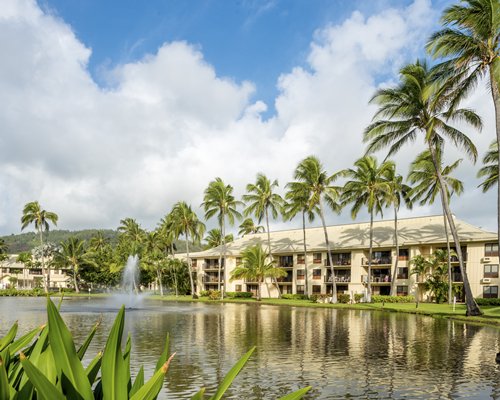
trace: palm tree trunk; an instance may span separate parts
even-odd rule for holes
[[[73,280],[76,294],[80,292],[79,287],[77,281],[77,269],[74,265],[73,268]]]
[[[222,261],[224,264],[224,276],[225,278],[226,262],[226,257],[225,236],[225,215],[223,212],[222,217],[221,235],[221,239],[222,249],[221,247],[222,254],[222,258],[219,263],[219,280],[218,285],[220,292],[221,300],[224,299],[225,292],[226,288],[225,279],[223,285],[221,279],[221,275]],[[222,284],[222,290],[221,289],[221,284]]]
[[[273,259],[271,247],[270,233],[269,226],[268,210],[266,207],[265,211],[266,221],[267,234],[268,246],[268,253],[270,260],[270,262],[274,264],[273,262],[274,260]],[[276,287],[278,292],[278,298],[282,299],[281,298],[281,291],[278,283],[276,277],[273,276],[271,279],[272,279],[273,283]],[[277,266],[273,267],[276,268],[276,267]]]
[[[391,293],[390,291],[391,296],[395,296],[397,294],[396,291],[396,283],[398,266],[399,256],[399,250],[398,229],[398,225],[397,208],[398,207],[394,206],[394,216],[395,214],[394,223],[395,247],[396,247],[396,256],[393,274],[392,276],[391,289]]]
[[[337,303],[337,291],[333,260],[327,230],[323,212],[323,207],[322,202],[320,197],[319,203],[320,211],[320,217],[322,222],[327,250],[327,255],[330,266],[332,279],[332,298],[331,303]]]
[[[448,197],[445,189],[445,183],[438,164],[434,147],[429,142],[429,149],[431,153],[432,159],[439,182],[439,187],[444,209],[450,228],[451,233],[454,240],[455,247],[457,250],[457,256],[459,261],[460,271],[462,275],[465,294],[466,306],[467,307],[466,316],[475,316],[482,315],[482,313],[474,298],[473,297],[467,274],[465,270],[463,260],[460,243],[457,231],[449,205]]]
[[[496,129],[497,145],[499,149],[500,147],[500,93],[497,81],[496,82],[493,69],[491,64],[489,70],[491,91],[492,95],[495,112]],[[500,182],[497,182],[497,222],[498,240],[499,250],[500,248]],[[498,164],[498,175],[500,178],[500,161]]]
[[[197,299],[198,297],[196,293],[194,288],[193,275],[191,260],[189,254],[189,235],[187,229],[185,234],[186,240],[186,251],[188,267],[190,282],[192,297],[193,299]]]
[[[307,260],[307,256],[306,235],[305,214],[305,210],[302,211],[303,233],[304,254],[304,258],[305,288],[304,293],[307,297],[308,295],[308,275]]]
[[[257,281],[257,301],[261,301],[261,280],[260,277]]]
[[[163,292],[162,279],[160,270],[158,267],[157,272],[157,276],[160,293],[160,296],[163,297]]]
[[[448,304],[452,304],[453,302],[452,298],[453,294],[453,281],[452,277],[451,260],[451,252],[449,236],[448,231],[448,225],[445,212],[444,211],[444,205],[443,208],[443,213],[444,227],[446,239],[447,249],[447,253],[448,275],[448,281],[449,285],[448,292]]]
[[[370,210],[370,219],[369,240],[369,255],[368,266],[367,287],[367,299],[366,297],[367,302],[371,302],[371,270],[372,262],[373,240],[373,210]]]
[[[40,243],[42,259],[42,271],[46,272],[46,276],[44,288],[45,293],[49,293],[50,281],[50,270],[46,271],[45,264],[44,254],[43,243],[43,234],[41,228],[38,228],[40,239]]]

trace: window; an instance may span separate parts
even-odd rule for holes
[[[496,243],[489,243],[485,244],[485,256],[498,256],[498,244]]]
[[[321,269],[313,269],[313,279],[317,280],[320,279],[321,279]]]
[[[398,259],[401,261],[405,261],[409,259],[409,249],[399,249],[399,255]]]
[[[350,265],[351,263],[351,253],[338,253],[332,255],[334,265]]]
[[[321,285],[313,285],[312,288],[312,293],[315,294],[320,294],[321,292]]]
[[[483,289],[483,298],[498,298],[498,286],[484,286]]]
[[[313,263],[316,264],[321,264],[322,262],[322,254],[320,253],[313,253]]]
[[[397,296],[408,296],[408,286],[397,286]]]
[[[293,267],[293,256],[280,256],[279,259],[279,267],[283,267],[288,268]]]
[[[241,292],[242,290],[242,285],[240,284],[236,285],[235,286],[235,291],[237,292]]]
[[[305,259],[304,254],[298,254],[297,257],[297,264],[305,264]]]
[[[398,279],[408,279],[408,268],[406,267],[398,267],[397,278]]]
[[[499,266],[497,265],[485,265],[484,268],[484,277],[487,278],[498,278],[499,276],[498,272],[499,270]]]
[[[304,280],[305,278],[305,270],[301,269],[302,270],[297,270],[297,280]]]
[[[304,290],[305,286],[303,285],[297,285],[297,294],[304,294]]]

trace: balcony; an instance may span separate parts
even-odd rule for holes
[[[370,281],[370,283],[375,284],[390,284],[391,280],[391,279],[390,275],[383,275],[385,276],[377,275],[372,275]],[[368,279],[367,281],[368,276],[366,275],[362,275],[361,278],[361,282],[364,283],[368,283]]]
[[[375,265],[392,265],[392,258],[391,256],[388,256],[384,257],[376,257],[372,258],[372,263],[371,261],[372,266]],[[362,265],[364,266],[368,266],[368,263],[369,259],[367,258],[363,258],[362,261]]]
[[[206,270],[214,270],[214,271],[219,269],[218,262],[216,263],[205,263],[207,262],[203,263],[203,269]],[[223,270],[224,269],[224,265],[222,263],[222,267],[221,270]]]
[[[217,276],[203,276],[202,282],[205,283],[218,283],[219,281]],[[223,279],[220,281],[223,282]]]
[[[452,281],[455,282],[463,282],[463,278],[461,273],[459,272],[453,272],[452,275]]]
[[[336,275],[335,278],[335,282],[337,283],[344,282],[348,283],[351,282],[351,276],[349,275]],[[332,284],[333,280],[331,275],[329,275],[324,277],[324,283],[328,284]]]
[[[276,279],[278,283],[293,283],[293,276],[288,276],[284,277],[281,277]]]
[[[336,267],[346,267],[344,266],[350,267],[351,265],[351,259],[338,259],[334,258],[333,261],[333,266]],[[326,258],[324,261],[324,266],[330,266],[330,264]]]
[[[293,256],[279,256],[277,262],[278,267],[285,268],[293,268]]]

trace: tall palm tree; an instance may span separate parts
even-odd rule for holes
[[[340,196],[340,188],[331,184],[337,179],[338,174],[329,175],[323,168],[323,166],[317,157],[313,156],[309,156],[300,162],[294,172],[294,179],[298,182],[302,183],[307,194],[307,198],[308,210],[318,210],[318,214],[321,220],[326,244],[328,261],[331,269],[332,281],[332,301],[334,304],[337,300],[337,291],[333,261],[331,244],[329,240],[324,215],[324,201],[335,213],[340,213],[341,207],[338,201]]]
[[[387,174],[387,179],[390,186],[390,190],[385,199],[388,206],[392,205],[394,210],[394,236],[396,251],[396,256],[393,274],[391,284],[391,295],[396,296],[396,285],[397,273],[399,262],[399,249],[398,226],[398,212],[402,203],[408,208],[412,209],[412,203],[410,195],[411,187],[403,183],[403,177],[396,173],[395,165]]]
[[[499,163],[499,159],[498,144],[496,140],[490,144],[488,151],[483,158],[483,166],[478,172],[477,176],[480,178],[485,178],[483,182],[478,186],[482,188],[483,192],[486,192],[492,188],[493,186],[498,184],[499,169],[498,167]]]
[[[222,245],[222,237],[220,229],[216,228],[214,228],[207,232],[207,234],[205,238],[204,239],[206,243],[205,249],[208,249],[217,247]],[[234,236],[231,234],[229,234],[225,236],[224,241],[225,243],[229,243],[233,241],[234,241]]]
[[[239,279],[248,279],[257,282],[257,300],[261,301],[261,285],[267,277],[276,278],[286,276],[286,272],[282,269],[278,268],[274,268],[273,263],[269,261],[267,252],[265,252],[259,244],[245,249],[242,253],[242,264],[236,267],[231,273],[230,280]]]
[[[76,293],[79,293],[78,278],[80,270],[85,266],[94,265],[94,263],[86,252],[85,243],[84,241],[75,237],[71,237],[62,242],[58,250],[54,254],[52,262],[53,265],[60,269],[65,268],[71,269],[72,273],[73,283]]]
[[[443,200],[446,215],[455,244],[456,249],[460,249],[460,242],[449,204],[448,198],[436,155],[437,150],[441,149],[446,139],[463,150],[472,161],[476,161],[477,151],[469,137],[449,123],[459,121],[478,129],[482,127],[481,118],[471,110],[453,108],[451,102],[453,90],[434,81],[430,71],[425,62],[418,62],[404,67],[400,70],[401,81],[395,88],[379,89],[371,100],[379,105],[379,109],[375,115],[375,121],[365,129],[364,140],[369,143],[367,152],[373,152],[389,146],[389,156],[395,153],[405,144],[415,141],[421,135],[429,151],[440,183],[440,194]],[[481,311],[474,300],[464,265],[461,252],[457,251],[461,272],[464,280],[467,308],[467,315],[480,315]]]
[[[430,152],[427,150],[417,156],[410,166],[410,172],[408,176],[408,180],[415,185],[412,190],[412,201],[420,200],[420,205],[433,204],[437,196],[440,195],[440,184]],[[463,191],[463,183],[450,175],[459,165],[463,159],[459,159],[450,165],[442,167],[441,151],[436,152],[437,160],[445,186],[445,190],[450,201],[452,194],[460,195]],[[451,255],[451,251],[448,230],[448,224],[444,206],[441,202],[448,255],[448,280],[452,282]],[[448,297],[448,301],[452,303],[452,289],[450,284]]]
[[[273,191],[273,190],[279,186],[277,179],[271,182],[263,173],[258,173],[257,175],[255,184],[248,184],[246,188],[247,194],[243,195],[243,200],[247,205],[244,211],[245,216],[253,215],[258,219],[258,223],[261,223],[264,218],[266,223],[268,251],[270,261],[274,266],[274,260],[272,254],[269,221],[269,213],[274,220],[278,217],[279,211],[282,207],[284,203],[283,197]],[[278,295],[281,299],[281,292],[277,281],[273,281],[278,291]]]
[[[205,225],[199,220],[197,215],[187,203],[182,201],[183,202],[177,202],[173,207],[171,213],[171,222],[175,228],[174,228],[178,235],[184,235],[186,243],[186,255],[189,273],[192,297],[195,298],[199,298],[194,287],[192,264],[189,253],[189,246],[190,238],[195,243],[200,241],[205,231]]]
[[[256,225],[252,218],[245,218],[241,224],[239,226],[240,230],[238,232],[238,236],[242,237],[249,234],[254,234],[261,233],[265,231],[264,227],[260,225]]]
[[[410,260],[410,265],[413,267],[409,275],[417,275],[417,289],[416,302],[418,308],[419,300],[419,295],[418,291],[419,277],[426,277],[431,267],[431,265],[427,259],[423,255],[419,254]]]
[[[464,0],[457,4],[453,5],[445,9],[441,18],[444,28],[433,34],[429,40],[427,46],[427,51],[435,57],[444,57],[445,61],[441,62],[436,68],[440,77],[448,80],[454,85],[458,83],[456,103],[477,86],[478,82],[484,77],[488,76],[495,111],[496,129],[496,141],[498,146],[500,142],[500,94],[499,90],[500,82],[500,3],[496,0]],[[500,246],[500,185],[498,185],[497,198],[497,210],[498,240]]]
[[[370,215],[368,272],[367,279],[367,296],[366,301],[371,303],[371,274],[373,243],[373,220],[375,214],[383,214],[383,209],[387,198],[391,192],[391,183],[389,179],[395,167],[393,161],[385,161],[379,165],[375,157],[369,156],[365,156],[356,161],[354,165],[356,169],[349,169],[342,171],[342,175],[348,179],[344,186],[342,197],[342,205],[352,204],[351,213],[353,220],[364,205],[366,206]]]
[[[8,258],[8,247],[4,239],[0,238],[0,261],[2,261]]]
[[[56,213],[43,210],[37,200],[26,204],[23,209],[23,214],[21,218],[21,230],[33,223],[39,235],[41,248],[43,248],[43,232],[49,232],[49,221],[57,227],[58,216]],[[45,292],[48,293],[50,285],[50,268],[47,272],[45,264],[45,258],[42,250],[42,267],[45,274],[46,272],[45,287]]]
[[[222,292],[221,289],[221,271],[222,263],[226,264],[226,247],[224,239],[225,238],[226,218],[231,226],[235,224],[235,219],[240,219],[241,215],[237,209],[242,203],[234,198],[233,193],[233,187],[224,183],[221,178],[217,177],[215,180],[210,182],[204,193],[204,200],[202,204],[205,211],[205,219],[207,220],[216,215],[219,223],[219,227],[222,234],[222,243],[220,247],[219,263],[218,268],[218,289],[221,293],[221,298],[223,298],[227,286],[224,284]]]
[[[130,253],[132,253],[128,255],[139,255],[141,251],[142,244],[144,243],[146,237],[146,233],[140,226],[135,219],[130,218],[126,218],[120,221],[118,230],[121,234],[121,239],[127,243]]]
[[[105,237],[103,232],[99,230],[90,238],[89,244],[89,248],[93,250],[94,251],[99,252],[103,250],[110,244],[110,240],[109,239]]]
[[[293,219],[300,211],[302,218],[303,242],[304,255],[305,283],[304,295],[308,296],[308,275],[307,254],[306,231],[306,215],[310,223],[314,220],[315,215],[319,213],[319,208],[317,205],[313,205],[313,209],[309,207],[309,191],[307,185],[302,182],[289,182],[286,186],[288,190],[285,195],[285,204],[283,205],[282,214],[285,220]]]
[[[145,247],[144,262],[147,267],[156,274],[156,278],[160,291],[160,295],[163,296],[163,272],[165,268],[166,254],[165,250],[166,242],[162,234],[161,230],[157,230],[146,233],[145,242]]]

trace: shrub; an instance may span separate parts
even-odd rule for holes
[[[221,296],[221,292],[217,290],[209,290],[209,292],[208,296],[210,300],[219,300]]]
[[[374,303],[410,303],[415,302],[415,300],[414,296],[396,296],[376,295],[372,295],[371,298],[371,302]]]
[[[500,298],[476,298],[475,300],[479,306],[500,306]]]
[[[45,295],[43,289],[37,288],[31,290],[25,289],[21,289],[9,288],[11,289],[6,289],[0,290],[0,296],[17,297],[34,297],[41,296]]]
[[[226,297],[231,298],[251,298],[253,297],[253,293],[251,292],[226,292]]]
[[[204,290],[200,291],[200,297],[207,297],[209,296],[209,292],[211,291],[208,290]]]
[[[354,295],[354,302],[356,303],[360,303],[363,298],[364,298],[364,294],[356,293]]]
[[[349,303],[351,299],[349,294],[343,293],[342,294],[338,294],[337,298],[338,302],[343,304],[347,304]]]
[[[283,294],[282,297],[282,299],[295,300],[308,300],[308,296],[303,294]]]

